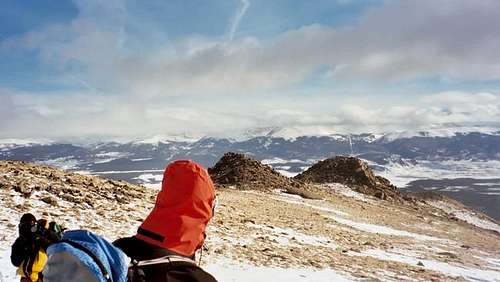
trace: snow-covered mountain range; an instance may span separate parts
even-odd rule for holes
[[[59,167],[95,173],[156,170],[161,170],[167,162],[174,159],[189,158],[200,162],[206,166],[212,166],[226,151],[243,152],[286,173],[299,173],[316,161],[335,155],[353,155],[368,161],[376,171],[405,175],[411,171],[403,172],[406,167],[416,172],[413,178],[418,179],[417,170],[423,167],[432,167],[436,163],[441,163],[440,172],[430,174],[425,178],[463,176],[467,176],[479,178],[493,176],[500,158],[500,131],[478,132],[471,131],[453,132],[441,130],[414,132],[402,132],[383,134],[325,134],[296,136],[303,132],[287,129],[270,129],[266,134],[238,140],[233,138],[158,136],[137,140],[81,143],[44,140],[22,140],[16,139],[0,140],[0,159],[10,159],[32,161],[54,165]],[[404,180],[390,179],[400,186],[404,186]],[[445,171],[457,171],[456,176]],[[473,171],[481,164],[481,171]],[[470,164],[470,170],[464,167]],[[455,170],[450,168],[456,164]]]
[[[381,134],[336,134],[324,128],[271,128],[249,131],[238,138],[204,137],[184,135],[180,136],[151,136],[143,139],[90,142],[67,142],[44,140],[0,140],[0,159],[21,160],[35,162],[144,185],[157,186],[161,180],[163,169],[168,162],[177,159],[192,159],[210,168],[226,152],[231,151],[244,153],[271,166],[287,176],[292,176],[302,172],[317,161],[336,155],[353,155],[365,160],[379,174],[387,178],[399,187],[408,187],[414,189],[436,189],[452,196],[458,192],[469,191],[466,203],[474,206],[478,199],[482,204],[474,207],[500,219],[500,131],[493,128],[452,128],[410,132],[396,132]],[[470,185],[462,185],[460,181],[445,185],[435,185],[434,181],[441,181],[445,179],[466,179]],[[471,194],[478,198],[468,203]]]

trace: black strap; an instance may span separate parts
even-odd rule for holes
[[[145,273],[138,265],[138,261],[134,259],[132,259],[131,262],[132,265],[128,267],[127,280],[129,282],[146,282],[146,277]]]
[[[66,243],[77,249],[78,249],[82,251],[92,258],[97,265],[101,271],[104,277],[107,282],[112,282],[112,281],[111,277],[103,264],[100,260],[94,253],[84,246],[76,242],[66,239],[61,240],[57,243]]]
[[[159,242],[163,242],[165,238],[165,237],[161,235],[151,231],[145,229],[141,227],[139,227],[137,233],[138,234],[148,237]]]

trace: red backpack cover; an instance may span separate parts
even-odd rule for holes
[[[193,256],[196,250],[202,246],[205,238],[205,230],[207,225],[213,214],[213,208],[215,196],[215,192],[214,185],[206,169],[193,161],[183,160],[172,162],[165,170],[161,190],[157,196],[155,207],[142,224],[137,233],[136,237],[144,241],[189,257]]]

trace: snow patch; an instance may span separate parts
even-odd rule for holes
[[[281,170],[280,169],[276,170],[276,171],[285,176],[288,177],[292,178],[299,174],[298,172],[290,172],[286,170]]]
[[[296,241],[301,244],[305,244],[320,247],[325,247],[334,249],[338,246],[332,242],[329,238],[323,236],[319,236],[309,235],[302,233],[290,228],[283,228],[272,226],[254,224],[248,224],[248,226],[266,231],[266,235],[277,241],[279,245],[286,246],[294,246],[293,241]]]
[[[148,188],[155,190],[160,190],[161,188],[161,183],[145,183],[141,184],[141,185],[147,188]]]
[[[380,139],[386,142],[390,142],[394,141],[398,139],[406,139],[414,137],[435,137],[448,138],[453,137],[459,134],[476,133],[474,132],[485,134],[497,136],[499,133],[498,128],[493,127],[477,126],[462,126],[458,127],[444,127],[425,130],[412,130],[396,132],[386,133]]]
[[[453,215],[458,218],[472,225],[485,229],[492,230],[496,231],[500,233],[500,225],[496,224],[496,223],[485,218],[480,218],[475,212],[459,209],[443,201],[428,201],[429,204],[446,212]]]
[[[399,236],[408,237],[423,241],[440,241],[445,239],[443,239],[426,235],[423,235],[402,230],[398,230],[387,226],[379,225],[354,221],[347,219],[339,217],[331,216],[326,217],[332,219],[341,224],[347,225],[355,229],[366,232],[380,234],[384,235]]]
[[[411,181],[422,179],[466,178],[489,179],[497,177],[500,170],[500,160],[477,161],[475,160],[458,160],[436,161],[424,161],[420,160],[415,165],[408,162],[403,164],[394,162],[384,165],[384,171],[377,171],[377,174],[390,180],[394,184],[399,187],[404,187]]]
[[[53,143],[53,141],[46,139],[18,139],[12,138],[10,139],[0,139],[0,148],[11,148],[28,146],[37,145],[49,145]]]
[[[1,250],[0,248],[0,281],[3,282],[18,282],[20,278],[16,275],[16,270],[12,265],[10,259],[10,253],[11,253],[10,249],[6,249],[6,250],[2,248]]]
[[[202,265],[202,268],[213,274],[216,279],[221,282],[242,282],[265,281],[289,281],[293,282],[297,281],[308,282],[325,282],[336,281],[341,282],[354,281],[354,279],[346,275],[339,274],[339,273],[332,269],[321,269],[321,270],[310,268],[290,268],[270,267],[258,266],[232,261],[228,259],[224,260],[220,259],[213,263],[206,265]]]
[[[113,158],[123,157],[129,154],[127,154],[127,153],[111,151],[112,152],[109,152],[99,153],[94,156],[101,158],[106,157],[115,157]]]
[[[370,197],[364,194],[356,192],[347,186],[337,183],[329,183],[331,184],[326,184],[326,186],[335,192],[343,195],[347,197],[350,197],[367,203],[374,202],[374,200]]]
[[[419,262],[423,264],[423,268],[445,274],[454,277],[460,276],[469,281],[500,281],[500,271],[486,270],[475,268],[456,266],[444,262],[422,259],[409,255],[405,255],[406,250],[400,250],[400,252],[404,254],[398,254],[378,249],[370,249],[359,252],[361,253],[353,252],[349,252],[348,255],[359,256],[366,256],[375,258],[381,260],[398,262],[415,266],[418,266]]]
[[[138,158],[134,159],[131,159],[132,162],[144,161],[154,159],[152,158]]]
[[[276,157],[275,158],[269,159],[265,159],[261,160],[262,165],[263,164],[270,165],[277,164],[294,163],[304,163],[304,161],[296,159],[287,160]]]
[[[155,183],[161,182],[163,178],[163,174],[155,174],[148,173],[132,178],[135,179],[140,180],[146,183],[157,182]]]
[[[310,207],[317,210],[324,211],[342,216],[348,216],[350,215],[346,213],[341,211],[330,208],[309,203],[308,202],[307,200],[302,198],[297,200],[295,196],[288,194],[284,193],[280,193],[282,194],[278,194],[283,197],[272,197],[273,199],[289,203]],[[316,200],[318,202],[322,202],[324,201],[320,201]]]
[[[67,156],[69,157],[64,157],[53,159],[41,161],[37,161],[36,163],[59,168],[66,170],[74,169],[81,163],[72,156]]]
[[[293,127],[287,127],[275,128],[269,132],[266,136],[276,138],[282,138],[289,141],[293,141],[300,137],[305,136],[314,136],[318,137],[323,136],[329,136],[336,135],[334,129],[323,126],[295,126]]]

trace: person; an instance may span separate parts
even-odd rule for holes
[[[215,192],[214,185],[207,171],[200,165],[192,161],[180,160],[172,163],[165,168],[161,191],[158,193],[154,208],[138,229],[135,236],[118,239],[113,244],[119,248],[132,259],[132,266],[129,270],[129,281],[136,281],[159,282],[196,281],[211,282],[216,280],[213,276],[197,266],[194,260],[196,251],[202,247],[206,236],[205,231],[207,224],[213,216],[215,201]]]
[[[38,224],[34,215],[30,213],[24,213],[21,218],[18,226],[19,232],[19,237],[17,238],[12,246],[11,255],[11,262],[14,266],[18,267],[17,272],[21,277],[21,282],[39,282],[43,281],[41,273],[47,261],[47,256],[42,246],[42,242],[37,237],[36,233],[38,229]]]
[[[45,219],[36,220],[36,217],[30,213],[26,213],[21,216],[20,222],[18,226],[19,230],[19,237],[17,238],[12,246],[11,255],[11,262],[14,266],[18,267],[17,272],[21,277],[21,282],[39,282],[43,281],[43,276],[42,272],[47,262],[47,253],[46,251],[50,244],[59,240],[62,236],[62,229],[56,222],[49,222]]]

